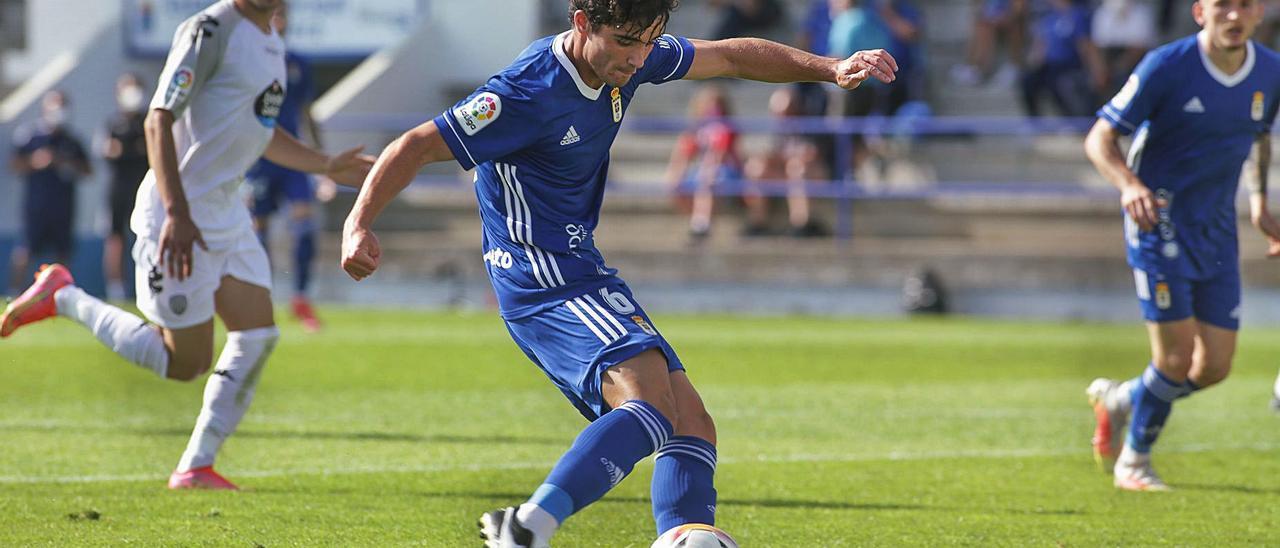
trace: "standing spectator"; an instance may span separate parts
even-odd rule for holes
[[[132,284],[125,284],[123,273],[133,273],[132,259],[123,250],[132,245],[133,236],[129,225],[138,189],[149,168],[144,125],[147,96],[139,77],[131,72],[119,76],[116,85],[117,114],[107,123],[105,140],[101,148],[101,155],[111,167],[109,202],[111,221],[104,248],[104,270],[107,283],[107,298],[113,301],[123,301],[132,297]]]
[[[691,193],[689,232],[692,238],[699,241],[709,235],[715,200],[715,188],[718,183],[742,180],[742,171],[737,148],[737,133],[727,119],[731,115],[727,96],[718,85],[706,85],[695,94],[690,104],[690,115],[695,127],[680,136],[672,153],[667,172],[668,182],[684,206],[684,197]]]
[[[922,14],[908,0],[830,0],[831,16],[827,52],[834,57],[846,56],[858,50],[885,49],[899,62],[899,78],[890,84],[879,83],[863,86],[846,93],[845,116],[890,115],[911,97],[911,90],[919,80],[912,75],[919,65],[916,58],[920,55],[918,46],[923,20]]]
[[[713,38],[717,40],[738,37],[756,35],[770,31],[782,25],[786,19],[785,10],[779,0],[709,0],[710,5],[721,9],[721,17],[712,33]]]
[[[69,262],[73,247],[73,230],[76,182],[91,173],[88,157],[81,141],[66,126],[70,101],[62,91],[52,90],[44,95],[41,102],[41,117],[39,121],[16,131],[11,164],[14,171],[26,179],[23,214],[24,240],[13,252],[13,287],[25,287],[23,280],[33,259],[54,262]]]
[[[761,191],[761,185],[785,183],[788,212],[789,233],[796,237],[815,237],[829,234],[826,227],[812,219],[807,184],[812,181],[829,179],[829,173],[821,156],[819,144],[813,135],[787,132],[774,132],[773,143],[762,153],[753,155],[748,159],[744,170],[750,183],[743,195],[747,210],[747,223],[744,228],[744,235],[750,236],[763,235],[769,233],[769,193]],[[775,89],[769,100],[769,109],[774,118],[782,124],[803,114],[802,98],[795,87]]]
[[[1030,116],[1041,116],[1040,99],[1045,93],[1049,94],[1060,114],[1064,116],[1087,116],[1094,111],[1096,94],[1103,91],[1106,81],[1101,56],[1091,38],[1091,12],[1083,3],[1070,0],[1051,0],[1047,11],[1040,16],[1033,27],[1033,46],[1028,58],[1028,71],[1023,75],[1022,90],[1024,108]]]
[[[269,233],[270,219],[286,202],[288,207],[288,223],[293,255],[293,296],[290,310],[308,332],[316,332],[322,327],[308,296],[316,249],[316,237],[317,227],[312,206],[317,192],[312,179],[308,174],[280,166],[264,158],[258,161],[245,176],[253,191],[254,196],[252,208],[254,226],[260,240],[270,256]],[[319,131],[310,114],[314,91],[310,64],[292,51],[286,50],[287,90],[277,121],[278,125],[294,137],[301,138],[300,130],[306,128],[311,145],[322,148]],[[272,23],[281,37],[286,37],[288,24],[287,2],[274,15]],[[320,191],[333,195],[333,182],[322,178],[324,186]]]
[[[1156,44],[1156,17],[1153,8],[1139,0],[1104,0],[1092,17],[1092,39],[1100,51],[1105,66],[1104,71],[1107,83],[1103,91],[1103,97],[1114,96],[1145,53]]]

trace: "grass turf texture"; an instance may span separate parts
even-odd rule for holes
[[[659,317],[656,322],[680,352],[718,423],[721,437],[718,478],[720,525],[746,546],[963,545],[1262,545],[1280,541],[1280,422],[1266,407],[1280,352],[1280,332],[1245,329],[1234,375],[1223,385],[1179,403],[1157,450],[1157,468],[1177,490],[1166,494],[1118,493],[1092,463],[1088,446],[1092,420],[1082,391],[1093,377],[1135,375],[1148,359],[1142,326],[1012,323],[972,320],[882,321],[791,318]],[[30,327],[0,345],[0,545],[374,545],[477,546],[475,518],[490,508],[522,502],[585,423],[510,341],[497,316],[329,310],[323,334],[311,336],[287,325],[242,430],[227,443],[218,469],[245,489],[239,493],[169,492],[163,486],[189,435],[204,384],[163,382],[113,356],[81,328],[61,319]],[[623,485],[567,523],[555,540],[562,546],[646,547],[654,536],[648,499],[649,459]]]

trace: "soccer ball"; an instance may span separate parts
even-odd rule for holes
[[[650,548],[738,548],[738,544],[728,534],[713,526],[695,523],[677,526],[665,532],[652,544]]]

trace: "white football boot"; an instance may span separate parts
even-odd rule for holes
[[[1156,473],[1151,464],[1150,456],[1134,453],[1126,447],[1120,459],[1116,462],[1114,470],[1114,486],[1119,489],[1131,491],[1170,491],[1171,489]]]
[[[1092,440],[1092,446],[1095,460],[1103,473],[1112,473],[1122,445],[1130,408],[1121,401],[1125,395],[1121,394],[1123,383],[1111,379],[1099,378],[1093,381],[1086,390],[1090,405],[1093,409],[1095,421],[1095,430]]]

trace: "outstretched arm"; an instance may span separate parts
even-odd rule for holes
[[[406,132],[386,147],[372,168],[344,224],[342,250],[342,267],[354,280],[359,281],[371,275],[378,267],[380,252],[378,241],[371,228],[375,220],[390,201],[409,185],[420,169],[427,164],[454,159],[454,155],[445,142],[433,120],[429,121]]]
[[[843,60],[819,56],[779,43],[757,38],[734,38],[714,41],[691,40],[697,50],[690,69],[685,78],[697,80],[719,77],[728,77],[774,83],[803,82],[832,82],[847,90],[855,88],[868,78],[873,77],[888,84],[896,79],[897,63],[886,50],[860,51]]]
[[[267,159],[282,166],[302,172],[325,175],[337,182],[349,187],[359,187],[373,163],[374,157],[360,153],[364,147],[355,147],[335,156],[330,156],[307,146],[278,126],[264,154]]]
[[[1259,133],[1256,137],[1251,152],[1244,169],[1244,180],[1250,194],[1251,221],[1269,241],[1268,257],[1280,257],[1280,224],[1269,213],[1267,202],[1268,172],[1271,158],[1271,139],[1269,133]]]

